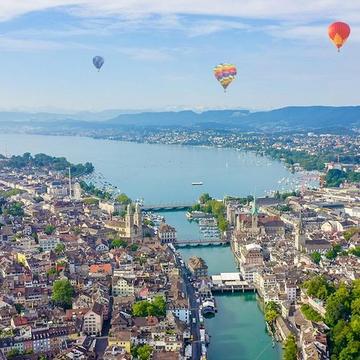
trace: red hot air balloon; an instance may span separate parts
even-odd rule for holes
[[[343,22],[336,22],[332,24],[331,24],[328,29],[328,34],[330,38],[335,45],[338,49],[339,52],[341,50],[340,49],[344,44],[348,38],[350,34],[351,30],[349,25]]]

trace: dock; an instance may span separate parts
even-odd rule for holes
[[[220,293],[229,292],[233,293],[236,292],[256,292],[255,286],[242,279],[241,275],[238,271],[233,273],[222,273],[218,275],[211,275],[211,288],[212,292],[216,292]]]

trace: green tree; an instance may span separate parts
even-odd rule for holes
[[[360,357],[360,342],[358,341],[350,341],[347,346],[340,352],[339,360],[352,360],[359,359]]]
[[[65,245],[62,243],[60,243],[56,245],[55,250],[54,250],[57,255],[64,253],[65,249]]]
[[[116,201],[120,204],[125,205],[131,204],[130,203],[133,201],[124,193],[122,193],[116,197]]]
[[[149,345],[145,344],[145,345],[139,347],[137,354],[139,360],[149,360],[152,353],[152,347]]]
[[[139,247],[140,246],[136,244],[132,244],[130,247],[130,250],[135,252],[136,251],[137,251]]]
[[[318,322],[322,321],[323,320],[320,314],[307,304],[303,304],[302,306],[301,304],[301,311],[304,315],[306,319],[311,321]]]
[[[25,307],[21,304],[17,303],[14,305],[17,312],[19,314],[25,310]]]
[[[292,335],[290,335],[286,340],[284,344],[283,360],[296,360],[297,358],[297,349],[296,340],[294,336]]]
[[[313,252],[312,252],[310,256],[312,261],[316,264],[319,264],[321,260],[321,254],[319,252],[315,251]]]
[[[6,206],[4,211],[2,212],[6,215],[14,216],[15,217],[23,217],[24,215],[23,204],[20,202],[12,202]]]
[[[209,201],[212,200],[212,196],[211,198],[210,195],[207,193],[203,193],[199,198],[200,205],[201,204],[205,204]]]
[[[149,301],[139,301],[133,304],[132,308],[133,314],[134,316],[139,317],[151,316],[162,317],[166,315],[166,302],[163,296],[156,296],[151,302]]]
[[[218,219],[218,225],[219,229],[223,232],[227,231],[228,227],[228,222],[223,216],[219,216]]]
[[[124,240],[120,239],[113,239],[111,242],[111,246],[109,247],[114,248],[127,248],[128,244],[128,242]]]
[[[140,345],[132,347],[131,351],[131,355],[132,355],[134,359],[143,360],[149,360],[151,356],[152,352],[152,348],[150,345],[146,344],[142,345]]]
[[[354,235],[360,231],[360,228],[356,227],[352,227],[354,228],[351,228],[347,230],[343,233],[343,235],[345,239],[345,240],[349,241],[353,235]]]
[[[330,326],[335,326],[337,322],[341,319],[346,320],[349,316],[351,312],[351,295],[349,290],[345,284],[340,284],[339,288],[327,299],[326,304],[326,315],[325,319],[327,324]]]
[[[326,300],[335,290],[334,286],[322,276],[316,276],[311,279],[307,281],[303,284],[303,286],[306,290],[306,291],[309,296],[317,298],[321,300]]]
[[[48,235],[52,235],[56,229],[56,227],[50,224],[48,225],[44,228],[44,233]]]
[[[12,359],[17,356],[21,354],[19,350],[17,349],[11,349],[7,354],[7,358],[10,359]]]
[[[277,317],[279,316],[280,312],[278,304],[272,301],[270,301],[266,303],[265,308],[265,320],[269,323],[271,323],[276,320]]]
[[[65,309],[71,308],[72,304],[72,300],[74,295],[74,290],[69,280],[65,279],[61,279],[54,282],[52,292],[52,300],[55,304],[60,306],[64,308]]]

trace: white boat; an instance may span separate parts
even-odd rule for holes
[[[192,182],[192,185],[195,186],[199,186],[203,185],[203,182]]]

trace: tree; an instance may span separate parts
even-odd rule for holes
[[[339,245],[334,245],[331,249],[327,251],[325,255],[327,259],[332,260],[334,260],[338,255],[341,251],[341,246]]]
[[[303,304],[302,306],[301,304],[301,311],[304,315],[306,319],[311,321],[318,322],[322,321],[323,320],[320,314],[307,304]]]
[[[65,309],[71,308],[72,304],[73,294],[74,296],[74,290],[69,280],[65,279],[61,279],[54,282],[54,283],[52,291],[52,300],[55,304],[60,306],[64,308]]]
[[[221,231],[224,232],[228,229],[228,222],[223,216],[219,216],[218,221],[218,226]]]
[[[275,302],[271,301],[269,301],[265,306],[265,320],[269,323],[271,323],[276,320],[276,319],[279,315],[280,314],[279,307]]]
[[[310,256],[312,261],[316,264],[319,264],[321,260],[321,254],[319,252],[315,251],[313,252],[312,252]]]
[[[286,339],[284,346],[283,360],[296,360],[297,358],[297,348],[295,336],[291,335]]]
[[[326,304],[326,315],[325,319],[327,324],[330,326],[334,326],[341,319],[347,320],[351,312],[351,295],[349,290],[345,284],[340,284],[339,288],[327,299]]]
[[[149,360],[152,353],[152,348],[150,345],[146,344],[142,345],[140,345],[132,347],[131,352],[132,355],[134,359],[145,360]]]
[[[54,250],[57,255],[58,255],[64,252],[65,250],[65,245],[62,243],[60,243],[56,245],[55,250]]]
[[[23,204],[20,202],[14,202],[9,204],[5,207],[4,214],[6,215],[10,215],[16,217],[20,217],[24,216]]]
[[[151,302],[149,301],[139,301],[133,304],[132,309],[133,311],[133,315],[139,317],[151,316],[162,317],[166,315],[166,302],[163,296],[156,296]]]
[[[56,227],[50,224],[48,225],[44,228],[44,233],[48,235],[52,235],[56,229]]]
[[[303,286],[307,291],[307,293],[309,296],[317,298],[321,300],[326,300],[335,290],[334,286],[329,282],[322,276],[316,276],[311,279],[307,281],[303,284]]]
[[[211,198],[210,195],[207,193],[205,193],[201,195],[199,199],[200,204],[205,204],[209,201],[212,200],[212,196]]]
[[[133,201],[124,193],[122,193],[116,197],[116,201],[120,204],[125,205],[131,204],[130,203]]]
[[[20,313],[25,310],[25,307],[21,304],[17,303],[14,305],[16,310],[18,314],[22,314]]]
[[[345,240],[349,241],[352,237],[354,235],[360,231],[360,228],[356,227],[352,227],[354,228],[351,228],[347,230],[343,233],[343,235],[345,239]]]
[[[132,244],[130,247],[130,250],[135,252],[136,251],[137,251],[139,247],[140,246],[136,244]]]
[[[111,248],[127,248],[128,244],[128,242],[124,240],[120,239],[113,239],[111,242]]]
[[[149,345],[145,344],[145,345],[139,347],[137,354],[138,358],[141,360],[149,360],[152,353],[152,347]]]

